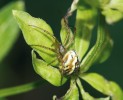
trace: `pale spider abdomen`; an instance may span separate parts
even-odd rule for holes
[[[78,57],[75,51],[73,50],[71,50],[67,52],[64,56],[62,60],[63,60],[63,66],[62,71],[63,69],[63,74],[69,75],[73,73],[75,70],[79,68],[79,62]]]

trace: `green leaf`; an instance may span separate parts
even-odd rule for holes
[[[109,8],[123,12],[123,0],[111,0],[111,2],[108,2],[107,5],[105,5],[103,9]]]
[[[108,5],[108,7],[112,9],[117,10],[123,13],[123,1],[115,3],[113,3]],[[114,0],[114,2],[116,1],[118,0]]]
[[[54,46],[55,40],[53,34],[53,32],[51,28],[44,20],[37,18],[32,17],[32,16],[25,12],[21,11],[14,10],[13,13],[14,16],[19,25],[19,26],[21,29],[23,33],[23,35],[27,44],[31,46],[47,63],[51,63],[54,59],[56,59],[54,63],[51,64],[54,65],[58,64],[58,60],[55,58],[57,58],[56,53],[48,49],[51,48],[55,50],[55,44]],[[46,48],[47,46],[47,50]]]
[[[66,94],[62,97],[61,96],[60,100],[79,100],[79,94],[78,89],[76,85],[76,80],[75,79],[71,79],[70,87]],[[54,97],[54,100],[57,100],[55,98],[57,97]]]
[[[87,74],[81,74],[80,77],[81,78],[84,80],[94,88],[104,94],[112,97],[112,100],[122,100],[123,98],[123,93],[121,89],[116,83],[112,82],[111,82],[107,80],[103,77],[100,75],[96,73],[91,73]]]
[[[120,87],[119,85],[114,82],[111,81],[109,82],[113,96],[112,97],[113,100],[123,100],[123,92]]]
[[[97,62],[97,61],[100,62],[104,62],[109,56],[112,49],[113,44],[111,39],[108,33],[105,28],[105,22],[103,17],[101,17],[99,22],[97,34],[97,39],[95,44],[87,54],[84,58],[80,66],[81,66],[80,68],[80,72],[84,72],[88,70],[91,66],[93,64]]]
[[[87,82],[93,87],[97,90],[101,92],[102,93],[106,94],[107,96],[107,94],[111,96],[110,86],[109,85],[107,80],[105,79],[103,79],[105,78],[100,75],[95,73],[88,73],[90,74],[86,74],[82,75],[81,73],[80,78],[81,78]]]
[[[49,65],[45,62],[42,60],[36,58],[36,53],[35,55],[34,51],[32,51],[32,61],[34,69],[36,72],[38,74],[44,79],[46,80],[53,85],[58,86],[60,86],[65,83],[67,79],[61,75],[60,71],[56,68],[53,67]]]
[[[107,23],[111,24],[116,22],[122,19],[123,19],[123,1],[121,0],[111,0],[111,1],[106,4],[106,5],[102,7],[103,11],[102,9],[102,13],[106,18]],[[114,16],[115,16],[115,17],[114,18]]]
[[[109,97],[103,98],[95,98],[91,96],[87,91],[86,93],[79,79],[77,79],[77,83],[81,94],[82,96],[82,100],[110,100],[110,98]]]
[[[2,61],[10,50],[17,39],[19,35],[19,33],[18,35],[19,29],[12,15],[12,9],[15,9],[24,10],[24,2],[22,1],[15,1],[17,2],[12,2],[7,5],[1,9],[0,10],[0,49],[1,47],[0,54],[0,62]]]
[[[76,29],[75,40],[75,48],[80,60],[81,60],[88,49],[90,42],[92,30],[95,24],[95,21],[96,11],[97,13],[96,9],[91,8],[87,8],[87,7],[82,4],[84,3],[79,2],[77,10],[76,21],[75,25]]]
[[[104,9],[106,10],[102,11],[102,14],[106,17],[106,21],[109,25],[110,24],[114,23],[122,19],[123,17],[123,13],[117,10],[111,9]],[[115,17],[114,18],[114,16],[115,16]]]

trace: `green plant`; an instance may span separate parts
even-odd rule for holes
[[[101,63],[105,61],[110,55],[113,44],[113,42],[111,38],[109,33],[106,28],[107,24],[111,24],[118,21],[122,18],[122,1],[114,1],[110,2],[109,0],[101,1],[103,2],[97,0],[95,3],[95,1],[81,0],[74,0],[70,8],[65,16],[61,21],[61,32],[60,30],[61,42],[62,44],[66,44],[63,42],[66,41],[66,37],[69,36],[67,43],[68,42],[69,44],[69,38],[75,37],[72,45],[68,48],[67,47],[67,51],[71,50],[75,50],[79,59],[80,63],[80,70],[76,72],[69,75],[66,75],[62,74],[60,70],[63,66],[60,66],[61,63],[57,57],[60,56],[57,54],[62,52],[58,51],[56,54],[53,50],[59,50],[60,46],[58,44],[58,40],[54,37],[53,32],[51,28],[44,20],[37,18],[32,17],[32,16],[25,12],[21,11],[13,10],[13,14],[23,33],[23,35],[28,45],[32,47],[32,61],[35,72],[50,83],[55,86],[60,86],[64,84],[69,78],[70,80],[70,87],[66,94],[64,96],[60,97],[60,100],[79,100],[80,97],[84,100],[110,100],[111,97],[114,100],[123,100],[123,93],[120,87],[114,82],[106,80],[104,77],[96,73],[87,73],[88,69],[94,64],[97,63]],[[92,96],[87,92],[85,91],[81,80],[83,80],[90,84],[93,88],[106,95],[107,97],[96,98]],[[73,13],[77,8],[77,11],[75,23],[76,32],[74,35],[74,33],[69,27],[69,18]],[[96,43],[92,46],[90,50],[88,50],[90,45],[93,27],[94,28],[96,25],[97,22],[97,36]],[[2,97],[7,96],[7,94],[8,88],[4,93],[3,90],[0,91],[0,96]],[[41,59],[37,58],[36,53],[40,56],[43,58]],[[58,98],[55,95],[53,98],[55,100]],[[26,85],[30,87],[33,85]],[[9,92],[8,93],[8,95],[12,95]],[[23,93],[23,91],[24,86],[23,88],[21,88]],[[114,15],[118,17],[113,17]],[[10,90],[14,88],[10,88]],[[2,92],[3,94],[2,96],[1,94]],[[45,46],[42,45],[45,44]],[[34,88],[38,86],[34,85],[36,86]],[[27,90],[29,90],[28,87]]]

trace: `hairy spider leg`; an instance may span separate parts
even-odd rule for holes
[[[33,44],[35,45],[32,44],[29,46],[33,47],[31,46],[36,46],[41,47],[48,50],[55,52],[55,49],[48,47],[47,47],[43,45],[37,45]]]
[[[33,44],[35,45],[29,45],[32,46],[38,46],[48,50],[50,50],[56,53],[57,55],[57,57],[59,61],[61,66],[63,66],[63,62],[62,59],[65,53],[65,48],[53,35],[49,32],[39,27],[32,25],[28,25],[34,27],[35,30],[39,31],[43,31],[44,33],[45,34],[51,36],[55,41],[53,45],[55,45],[55,49],[50,48],[42,45],[37,45]],[[66,23],[66,27],[68,31],[68,34],[67,35],[64,43],[66,43],[63,45],[67,45],[67,48],[70,44],[71,45],[72,42],[74,38],[73,36],[72,39],[69,39],[70,34],[70,30],[66,22],[64,23]],[[59,69],[61,73],[61,85],[63,80],[64,76],[64,72],[63,74],[62,69],[59,68]],[[48,65],[52,64],[55,60],[56,62],[56,59],[55,59],[51,61]],[[68,46],[67,43],[68,41],[69,43],[69,44]],[[37,30],[38,29],[40,30]]]
[[[71,31],[68,25],[68,22],[66,16],[64,18],[64,22],[66,27],[67,33],[68,33],[65,39],[65,42],[63,44],[66,49],[67,49],[71,46],[69,45],[73,45],[71,44],[73,43],[76,31],[76,27],[74,30],[74,33],[72,37],[70,39],[69,36],[70,38],[70,33]]]
[[[73,44],[75,37],[76,32],[74,32],[73,36],[69,39],[68,44],[64,47],[67,49]]]
[[[30,45],[33,46],[38,46],[52,51],[56,53],[57,55],[57,57],[59,61],[61,66],[63,66],[62,63],[62,59],[65,53],[65,49],[63,45],[49,32],[39,27],[32,25],[28,25],[34,27],[35,30],[40,31],[35,28],[41,29],[39,30],[42,31],[46,34],[47,32],[47,34],[55,39],[55,41],[53,45],[55,45],[56,49],[56,50],[42,45]],[[68,35],[66,39],[66,41],[68,37],[69,38],[70,30],[68,26],[67,25],[66,23],[66,25],[68,28],[69,30]],[[61,82],[62,82],[64,74],[63,76],[63,73],[61,73],[62,78],[61,76]],[[48,65],[54,62],[56,59],[55,59],[48,64]],[[67,40],[69,41],[71,40]],[[74,38],[74,37],[73,36],[73,38]],[[72,38],[72,40],[73,40],[73,39]],[[70,44],[69,43],[69,45],[70,45]],[[61,69],[60,68],[60,70],[61,70]]]
[[[53,37],[53,39],[55,39],[55,41],[53,45],[55,45],[55,47],[57,50],[47,47],[43,45],[35,45],[35,44],[34,45],[30,45],[30,46],[39,46],[39,47],[42,47],[42,48],[50,50],[56,53],[57,54],[57,58],[50,62],[48,65],[52,64],[53,62],[55,62],[56,59],[58,58],[58,60],[61,62],[61,57],[58,56],[59,55],[61,56],[61,52],[60,52],[61,50],[59,50],[59,48],[61,48],[62,46],[61,43],[59,43],[59,41],[50,32],[47,31],[42,28],[33,25],[28,25],[34,27],[35,30],[38,30],[36,28],[40,29],[41,31],[43,31],[44,33],[47,33],[47,35],[51,36],[51,37]],[[58,48],[58,49],[57,48]],[[64,50],[63,51],[64,51]],[[63,54],[63,53],[62,53]]]
[[[63,44],[65,46],[67,43],[68,39],[70,35],[70,28],[68,26],[67,21],[64,17],[63,19],[65,24],[65,27],[67,31],[67,35]]]
[[[53,35],[48,31],[40,27],[33,25],[28,25],[34,27],[34,29],[38,31],[36,28],[37,28],[44,32],[45,34],[50,36],[54,39],[56,39],[54,40],[58,43],[60,42],[53,36],[55,35]]]

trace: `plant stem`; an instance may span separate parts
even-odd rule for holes
[[[44,82],[42,81],[35,81],[37,82],[28,83],[23,85],[12,87],[7,88],[3,89],[0,89],[0,98],[3,97],[14,95],[26,92],[33,90],[41,86]]]

